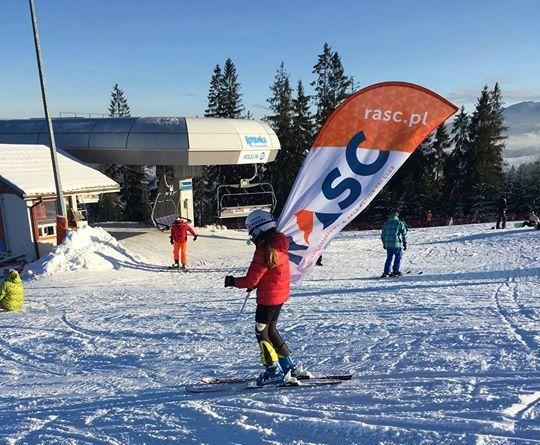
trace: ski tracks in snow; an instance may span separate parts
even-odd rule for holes
[[[403,268],[412,268],[412,274],[396,280],[378,280],[384,259],[377,232],[345,233],[333,242],[323,262],[285,307],[279,325],[297,358],[315,372],[346,370],[355,372],[354,379],[335,388],[290,390],[243,394],[187,394],[182,386],[204,375],[257,374],[258,353],[253,334],[253,301],[243,315],[238,314],[245,293],[223,289],[222,277],[234,269],[237,276],[244,271],[252,251],[242,240],[245,234],[228,233],[222,238],[201,237],[194,255],[199,269],[187,274],[157,274],[145,269],[112,271],[100,275],[100,286],[90,273],[33,282],[27,289],[28,313],[4,319],[0,341],[0,372],[6,397],[0,399],[0,438],[15,443],[237,443],[388,444],[540,444],[539,294],[538,239],[526,231],[502,232],[484,230],[482,225],[412,230]],[[158,238],[168,250],[166,235],[152,233],[147,244],[141,236],[141,251],[154,249]],[[32,309],[43,305],[57,308],[42,314]],[[130,248],[137,246],[137,237],[126,238]]]
[[[526,322],[530,321],[528,316],[524,316],[523,312],[517,301],[518,291],[518,285],[512,277],[508,281],[498,286],[493,295],[493,301],[499,315],[509,334],[513,337],[528,350],[530,358],[535,364],[538,360],[538,354],[540,346],[535,339],[540,334],[539,326],[536,325],[534,331],[530,332],[525,328]]]

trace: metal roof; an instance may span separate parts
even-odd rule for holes
[[[124,118],[63,118],[53,119],[56,142],[58,147],[67,151],[85,162],[162,165],[230,165],[252,163],[266,163],[274,160],[280,147],[279,140],[271,128],[267,125],[253,120],[173,117],[128,117]],[[0,143],[31,144],[40,144],[49,145],[48,132],[45,119],[26,119],[22,120],[0,120]]]

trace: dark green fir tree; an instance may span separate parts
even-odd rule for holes
[[[468,115],[463,106],[453,123],[450,142],[452,149],[446,161],[445,170],[445,195],[447,198],[448,210],[451,215],[457,213],[464,213],[466,209],[466,200],[469,195],[471,171],[471,164],[469,130],[470,120]]]
[[[119,88],[118,84],[113,85],[113,90],[111,94],[111,98],[109,108],[109,117],[127,117],[131,116],[131,111],[126,98],[123,90]]]
[[[267,101],[272,114],[266,116],[265,120],[272,128],[280,141],[281,147],[275,161],[269,165],[267,170],[268,178],[274,186],[278,204],[278,210],[283,205],[292,184],[291,173],[289,169],[291,165],[291,154],[293,142],[293,105],[292,90],[290,84],[289,75],[285,69],[283,61],[278,68],[274,80],[270,88],[272,95]]]
[[[445,165],[447,160],[450,143],[450,139],[444,122],[436,130],[431,144],[426,154],[426,169],[424,173],[424,183],[426,191],[426,199],[431,210],[441,211],[440,205],[444,191],[445,177]]]
[[[315,90],[314,100],[316,108],[315,119],[315,125],[316,131],[319,131],[330,115],[338,105],[350,95],[353,84],[353,78],[346,76],[340,57],[337,51],[333,51],[328,43],[324,43],[323,47],[323,51],[318,57],[317,63],[313,66],[313,73],[317,77],[311,84]]]

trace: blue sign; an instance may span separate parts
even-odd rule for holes
[[[187,191],[192,190],[192,181],[190,180],[179,181],[179,189],[182,191]]]

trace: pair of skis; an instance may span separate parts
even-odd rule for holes
[[[378,277],[382,279],[390,278],[395,279],[393,278],[398,278],[403,277],[403,276],[412,274],[415,275],[422,275],[423,273],[423,271],[421,271],[414,273],[410,270],[409,270],[405,272],[400,276],[398,276],[390,275],[386,277]]]
[[[189,392],[196,393],[228,392],[251,391],[294,388],[310,388],[339,385],[344,381],[352,380],[352,374],[342,374],[340,375],[327,375],[311,377],[300,377],[291,382],[285,382],[273,385],[259,386],[256,385],[256,379],[252,377],[240,378],[229,378],[207,377],[201,378],[201,383],[196,384],[186,385],[185,389]]]
[[[158,270],[161,272],[182,272],[186,273],[189,272],[190,269],[186,268],[180,268],[182,267],[177,268],[171,267],[169,266],[165,268]]]

